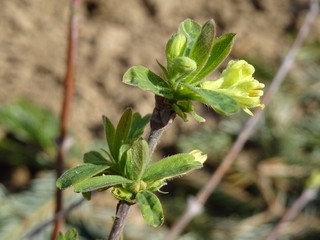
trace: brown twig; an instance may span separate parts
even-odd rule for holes
[[[71,5],[68,42],[67,56],[66,67],[66,74],[64,84],[64,90],[63,103],[61,111],[60,120],[60,133],[58,145],[58,151],[56,159],[56,174],[57,178],[61,176],[63,172],[63,167],[67,129],[68,129],[68,122],[74,87],[75,67],[76,51],[78,36],[78,18],[77,13],[80,6],[80,0],[71,0],[70,5]],[[59,215],[55,220],[54,227],[51,238],[52,240],[56,239],[59,232],[63,225],[64,220],[63,216]],[[62,191],[56,188],[56,194],[55,198],[56,204],[55,213],[61,212],[63,208],[63,200]]]
[[[131,204],[125,201],[120,200],[117,206],[117,207],[115,219],[111,230],[110,233],[108,240],[116,240],[120,239],[125,223],[126,218],[129,212]]]
[[[148,140],[150,150],[150,157],[151,157],[163,133],[171,124],[175,118],[175,114],[170,105],[164,98],[157,96],[155,98],[155,107],[152,114],[150,122],[151,131]],[[125,201],[119,201],[116,212],[116,216],[109,236],[108,240],[119,240],[122,233],[126,218],[128,214],[131,204]]]
[[[193,211],[192,204],[203,205],[221,181],[223,177],[230,168],[257,124],[262,115],[262,109],[256,109],[254,116],[250,118],[247,122],[233,145],[219,166],[205,186],[201,189],[194,200],[190,202],[186,209],[170,230],[165,239],[168,240],[173,240],[180,234],[193,217],[200,213],[200,211]],[[318,0],[313,0],[310,4],[310,9],[301,28],[300,29],[296,39],[282,63],[276,75],[272,81],[263,99],[263,103],[267,106],[277,90],[278,90],[286,75],[290,69],[295,59],[295,57],[302,44],[309,33],[312,25],[318,12]]]
[[[293,220],[308,203],[317,197],[318,189],[319,188],[310,188],[305,190],[304,190],[300,196],[293,204],[285,213],[270,234],[266,239],[267,240],[276,240],[281,231],[282,227],[287,223]]]

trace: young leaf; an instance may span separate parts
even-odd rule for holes
[[[201,32],[193,46],[190,53],[189,57],[194,60],[197,64],[197,70],[191,75],[195,75],[196,72],[199,72],[206,63],[210,55],[210,54],[215,36],[215,24],[213,20],[211,19],[204,24],[201,30]]]
[[[179,33],[174,34],[169,40],[166,46],[166,52],[167,62],[168,64],[175,58],[183,55],[184,51],[185,51],[187,39],[183,33]]]
[[[212,47],[210,56],[206,64],[202,69],[190,82],[191,83],[195,83],[202,80],[203,79],[217,68],[225,59],[229,54],[233,45],[235,36],[235,34],[231,33],[227,34],[226,34],[215,40]]]
[[[90,163],[96,165],[102,165],[111,164],[112,162],[112,160],[111,159],[107,159],[100,154],[99,152],[95,151],[92,151],[85,153],[83,159],[85,164],[86,163]]]
[[[187,43],[186,48],[184,54],[184,56],[189,56],[190,51],[195,42],[199,35],[201,31],[201,26],[197,23],[194,21],[190,19],[187,19],[181,23],[179,27],[179,32],[183,33],[187,39]]]
[[[129,108],[125,110],[120,119],[116,129],[114,140],[114,152],[112,153],[116,161],[118,161],[120,157],[119,154],[119,150],[122,144],[128,143],[127,142],[131,126],[132,115],[132,111],[131,108]]]
[[[99,176],[90,178],[80,182],[74,185],[74,191],[77,192],[87,192],[102,189],[108,188],[115,185],[123,184],[127,183],[131,183],[132,181],[128,179],[118,175],[107,175],[105,176]]]
[[[126,163],[126,175],[129,179],[136,180],[140,180],[142,176],[149,161],[149,148],[148,143],[144,140],[137,140],[127,152],[128,156]]]
[[[77,240],[78,238],[78,234],[76,230],[74,229],[70,229],[64,234],[63,234],[60,232],[57,238],[57,240]]]
[[[138,113],[134,113],[132,117],[132,121],[130,130],[129,134],[128,139],[133,140],[135,140],[139,138],[143,134],[145,126],[149,123],[151,116],[150,114],[147,115],[141,118],[141,115]]]
[[[196,100],[209,105],[217,112],[220,114],[226,115],[230,115],[235,113],[239,111],[240,108],[237,102],[232,98],[224,94],[217,92],[209,90],[197,88],[187,84],[183,84],[185,87],[193,91],[196,95],[193,96],[195,101]]]
[[[154,227],[157,227],[163,224],[164,220],[163,212],[160,200],[158,198],[156,195],[149,191],[144,191],[136,195],[136,199],[138,203],[140,206],[142,215],[148,225],[150,225]]]
[[[172,178],[186,173],[192,170],[202,167],[202,163],[198,161],[196,161],[194,156],[191,154],[184,153],[182,154],[177,154],[163,159],[153,164],[149,167],[146,169],[145,174],[144,174],[142,179],[145,181],[149,181],[162,180]]]
[[[114,148],[114,142],[115,132],[115,128],[110,119],[105,116],[103,116],[103,123],[105,131],[105,133],[106,137],[110,152],[113,153],[115,151]]]
[[[141,88],[139,89],[150,91],[157,95],[167,98],[172,98],[172,95],[169,88],[168,87],[167,83],[162,78],[151,71],[149,69],[142,66],[133,66],[135,67],[131,67],[124,75],[123,78],[123,82],[129,85],[135,86]]]
[[[72,168],[68,170],[61,176],[57,179],[56,184],[57,187],[62,190],[68,187],[84,180],[102,172],[109,168],[110,166],[106,164],[104,165],[96,165],[88,163],[86,164],[80,165],[76,167]]]

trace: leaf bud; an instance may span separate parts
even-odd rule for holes
[[[180,33],[176,33],[170,38],[166,46],[166,50],[167,62],[169,63],[175,58],[183,55],[186,45],[187,40],[184,34]]]
[[[173,60],[171,66],[170,64],[170,68],[173,72],[180,73],[190,73],[193,71],[197,69],[197,65],[195,61],[188,57],[178,57]]]

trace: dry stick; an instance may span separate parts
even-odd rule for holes
[[[167,240],[174,240],[182,231],[190,221],[194,217],[200,213],[201,208],[220,182],[223,177],[230,168],[239,153],[242,149],[245,143],[251,134],[262,115],[262,109],[256,109],[254,116],[250,118],[247,122],[233,145],[217,169],[208,182],[200,191],[194,199],[190,201],[185,211],[173,226],[165,238]],[[311,28],[311,26],[315,19],[318,12],[318,0],[311,1],[310,9],[307,15],[295,41],[282,63],[279,69],[263,99],[263,102],[267,107],[272,97],[278,89],[292,65],[296,55],[302,44],[309,33]]]
[[[285,224],[285,223],[289,222],[296,217],[303,208],[311,201],[317,197],[318,189],[319,188],[310,188],[305,190],[304,190],[300,196],[293,204],[290,209],[288,209],[276,226],[270,234],[266,239],[267,240],[276,240],[282,228]]]
[[[155,149],[155,148],[159,141],[161,136],[165,130],[169,127],[175,118],[175,114],[170,105],[164,98],[157,96],[155,98],[155,107],[151,116],[150,125],[151,129],[148,141],[149,146],[150,156],[151,157]],[[117,207],[115,219],[109,236],[108,240],[116,240],[120,239],[125,223],[126,218],[132,204],[125,201],[119,201]]]
[[[77,13],[80,6],[80,0],[71,0],[71,5],[68,42],[67,57],[66,66],[67,66],[65,79],[64,84],[64,90],[63,103],[60,118],[60,133],[58,145],[58,151],[56,159],[56,174],[57,178],[61,176],[63,172],[63,165],[65,152],[66,142],[66,136],[68,125],[68,121],[70,113],[70,109],[74,87],[74,83],[76,50],[78,37],[78,18]],[[64,223],[64,219],[62,215],[58,215],[58,216],[55,220],[54,227],[51,238],[52,240],[56,239],[59,232]],[[63,200],[62,191],[56,188],[56,206],[55,213],[61,212],[63,208]]]

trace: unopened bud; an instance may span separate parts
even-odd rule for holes
[[[183,55],[186,45],[187,40],[184,34],[180,33],[176,33],[170,38],[166,46],[166,54],[168,63],[172,61],[175,58]]]
[[[195,61],[188,57],[178,57],[174,59],[173,59],[172,63],[170,67],[171,70],[177,73],[189,73],[197,69],[197,65]]]

